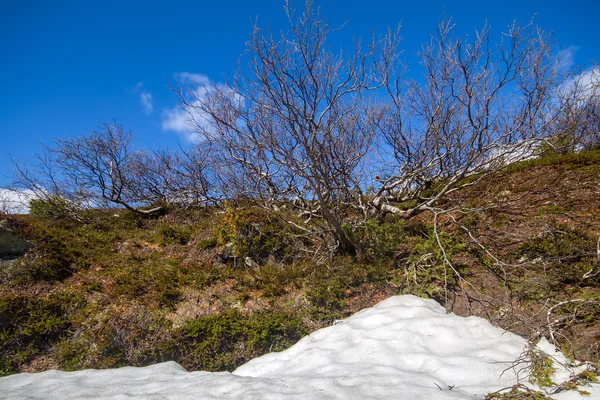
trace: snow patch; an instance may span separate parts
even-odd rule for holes
[[[33,191],[29,190],[15,190],[0,188],[0,211],[10,214],[25,214],[29,213],[29,202],[36,197]]]
[[[448,313],[437,302],[412,296],[394,296],[371,308],[364,310],[333,326],[319,330],[304,338],[286,351],[268,354],[250,361],[231,373],[188,372],[172,361],[142,368],[129,367],[111,370],[87,370],[75,372],[50,371],[34,374],[18,374],[0,379],[0,397],[15,399],[126,399],[130,398],[163,399],[421,399],[481,399],[488,393],[520,383],[539,390],[527,382],[528,376],[512,364],[522,355],[528,344],[525,339],[493,326],[484,319],[473,317],[464,318]],[[565,367],[569,362],[547,342],[542,341],[538,347],[554,359],[557,371],[553,379],[561,383],[582,369]],[[551,395],[557,399],[580,399],[578,392],[570,391]],[[600,398],[600,385],[583,388],[592,394],[588,398]]]

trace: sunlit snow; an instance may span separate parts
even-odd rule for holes
[[[129,367],[110,370],[89,370],[74,372],[51,371],[34,374],[18,374],[0,379],[0,397],[19,399],[130,399],[134,398],[155,399],[441,399],[482,399],[487,393],[510,387],[518,382],[537,388],[528,383],[526,364],[513,365],[527,347],[525,339],[493,326],[484,319],[473,317],[464,318],[448,313],[436,302],[411,296],[395,296],[330,327],[314,332],[286,351],[268,354],[253,360],[230,373],[187,372],[173,361],[142,368]],[[552,357],[557,371],[553,379],[557,383],[563,382],[583,367],[567,367],[568,361],[544,340],[539,347]],[[584,399],[576,391],[564,391],[551,396],[557,399]],[[584,389],[592,394],[587,399],[600,398],[600,386],[595,384]]]

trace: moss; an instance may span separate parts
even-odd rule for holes
[[[237,209],[226,206],[226,210],[220,222],[215,228],[215,235],[218,245],[233,244],[233,256],[242,258],[249,257],[262,264],[271,257],[280,262],[288,262],[292,260],[298,246],[302,247],[299,237],[300,232],[290,224],[286,223],[276,216],[255,208]]]
[[[600,150],[590,150],[592,151],[578,152],[569,152],[565,154],[559,154],[551,152],[545,152],[540,157],[512,164],[506,167],[505,171],[512,173],[523,171],[538,167],[556,165],[562,166],[568,169],[579,169],[591,166],[597,166],[600,162]]]
[[[200,369],[208,371],[218,371],[231,370],[252,358],[271,351],[281,351],[293,344],[307,333],[307,329],[298,317],[281,311],[260,312],[248,315],[243,314],[236,310],[229,310],[216,315],[205,316],[189,322],[182,330],[180,338],[172,351],[179,354],[180,363],[185,367],[191,369]]]
[[[158,306],[172,307],[179,299],[180,291],[184,277],[175,260],[165,261],[153,258],[149,258],[135,261],[124,267],[109,269],[108,274],[113,280],[111,291],[113,295],[133,300],[142,297],[149,303]]]
[[[395,283],[399,286],[401,294],[411,294],[423,297],[436,299],[438,301],[444,301],[444,285],[449,289],[454,288],[458,278],[453,270],[449,269],[444,259],[444,252],[449,262],[452,262],[453,268],[464,276],[464,265],[453,261],[454,257],[465,250],[465,246],[459,238],[443,232],[438,233],[443,251],[431,230],[428,237],[420,240],[415,246],[404,262],[404,273],[397,274],[394,278]]]
[[[40,298],[7,295],[0,297],[0,314],[4,320],[0,330],[0,373],[5,375],[19,371],[20,365],[38,355],[48,352],[54,344],[70,334],[69,330],[71,325],[70,317],[76,308],[81,307],[85,304],[85,300],[78,294],[70,291],[62,291]]]
[[[217,247],[218,243],[218,241],[216,237],[210,237],[212,238],[202,240],[199,242],[198,247],[204,250],[211,249]]]
[[[532,390],[524,386],[520,385],[515,385],[508,391],[490,393],[485,396],[485,400],[553,400],[547,396],[543,393],[539,391]]]
[[[556,205],[557,204],[548,204],[550,205],[539,206],[536,212],[537,216],[551,215],[555,215],[564,213],[570,210],[569,209],[569,208]]]
[[[188,227],[165,223],[161,223],[157,229],[157,239],[158,243],[162,246],[173,245],[175,244],[184,245],[188,243],[192,237],[192,230]]]

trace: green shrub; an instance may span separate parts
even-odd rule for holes
[[[517,162],[506,167],[505,171],[513,173],[522,171],[537,167],[553,165],[561,165],[569,169],[576,169],[591,166],[597,166],[600,162],[600,150],[589,150],[591,151],[573,152],[569,152],[562,154],[547,152],[540,157],[528,160]]]
[[[168,360],[162,356],[159,350],[164,341],[168,341],[167,331],[170,324],[164,317],[164,313],[135,302],[131,302],[115,306],[104,307],[98,304],[94,304],[80,311],[77,318],[81,318],[78,333],[58,343],[56,351],[61,370],[77,370],[85,368],[114,368],[128,365],[143,366]]]
[[[210,237],[212,238],[202,240],[198,243],[199,248],[206,250],[211,249],[217,247],[218,243],[218,239],[214,237]]]
[[[298,317],[281,311],[266,311],[245,315],[236,310],[228,310],[216,315],[208,315],[189,322],[182,330],[180,338],[175,345],[178,349],[170,349],[178,354],[177,359],[185,367],[189,369],[199,369],[209,371],[218,371],[231,370],[253,358],[272,351],[282,351],[293,344],[308,332],[306,328]]]
[[[145,260],[139,260],[130,262],[126,267],[111,269],[109,275],[113,278],[114,284],[112,288],[112,293],[117,296],[121,296],[126,299],[135,299],[143,297],[145,301],[160,306],[171,307],[180,299],[180,289],[183,279],[182,274],[178,267],[177,261],[165,262],[158,260],[149,259]]]
[[[531,363],[528,367],[529,377],[528,379],[530,383],[535,384],[541,387],[548,387],[556,385],[551,379],[555,370],[552,359],[545,353],[535,348],[532,344],[527,351],[526,354]]]
[[[374,219],[368,220],[365,225],[358,228],[355,234],[358,240],[362,258],[367,262],[378,262],[393,261],[399,258],[408,256],[407,249],[407,245],[416,239],[419,240],[425,236],[427,232],[427,228],[419,222],[393,218],[382,221]]]
[[[514,385],[509,391],[499,392],[490,393],[486,395],[485,400],[552,400],[552,398],[545,395],[543,392],[532,390],[523,385]]]
[[[444,253],[448,260],[459,273],[464,269],[463,265],[453,262],[453,258],[466,248],[460,239],[443,232],[439,232],[440,244],[431,230],[428,238],[422,240],[414,246],[413,250],[405,262],[403,275],[396,277],[396,282],[400,287],[401,294],[411,294],[423,297],[432,298],[440,302],[444,300],[444,286],[447,281],[449,289],[454,287],[458,278],[453,270],[447,264],[444,259]]]
[[[18,234],[33,244],[33,248],[22,258],[14,262],[7,274],[1,279],[19,282],[33,282],[41,280],[48,281],[63,280],[76,271],[86,268],[89,264],[89,259],[86,254],[86,247],[81,244],[82,238],[76,234],[75,229],[68,229],[55,225],[51,222],[47,223],[43,221],[33,221],[33,223],[19,224]]]
[[[283,265],[267,262],[260,268],[249,271],[251,281],[245,284],[249,286],[263,291],[265,296],[270,297],[279,296],[287,292],[292,285],[298,288],[302,286],[302,281],[310,272],[314,270],[314,266],[306,263],[298,262],[292,263],[288,265]],[[241,290],[245,290],[242,286]]]
[[[163,246],[177,244],[182,245],[187,244],[190,240],[192,236],[192,232],[190,228],[185,226],[164,223],[159,225],[157,230],[158,238],[158,243]]]
[[[532,259],[538,258],[549,259],[568,258],[575,261],[590,253],[593,248],[594,241],[584,231],[573,229],[566,225],[558,223],[553,219],[546,230],[541,234],[535,235],[525,242],[521,244],[518,250],[518,255],[526,256]]]
[[[6,375],[17,372],[20,364],[29,360],[37,355],[47,352],[53,345],[64,337],[69,335],[69,328],[71,324],[69,317],[75,308],[83,306],[85,302],[79,295],[68,291],[53,293],[42,299],[19,296],[8,295],[0,297],[0,314],[5,322],[0,328],[0,375]]]
[[[46,199],[33,199],[29,201],[30,214],[42,218],[54,219],[63,218],[72,218],[80,211],[71,203],[67,200],[59,196],[55,195]]]
[[[218,246],[233,243],[233,256],[242,258],[249,257],[258,262],[265,263],[271,258],[283,262],[289,261],[294,256],[296,248],[299,244],[296,236],[299,232],[290,225],[277,218],[257,209],[234,209],[229,206],[215,230],[215,234]]]

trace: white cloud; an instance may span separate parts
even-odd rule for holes
[[[570,71],[575,64],[574,59],[575,54],[579,48],[576,46],[572,45],[560,51],[557,57],[558,65],[559,70],[565,72]]]
[[[15,190],[0,188],[0,210],[8,214],[24,214],[29,213],[29,201],[36,198],[33,191],[29,190]]]
[[[146,115],[150,115],[153,111],[154,108],[153,103],[153,97],[151,93],[145,90],[144,91],[144,86],[143,82],[138,82],[133,89],[133,93],[139,94],[139,98],[144,110]]]
[[[573,79],[580,84],[579,85],[587,90],[591,90],[594,88],[598,89],[598,87],[600,84],[600,66],[591,67],[577,75]]]
[[[212,83],[207,76],[201,74],[197,74],[186,72],[180,72],[175,74],[175,78],[181,83],[190,84],[194,84],[200,86],[206,86]]]
[[[205,75],[186,72],[179,72],[174,75],[179,84],[183,87],[189,87],[188,93],[190,98],[188,106],[180,105],[167,109],[163,111],[162,126],[164,130],[177,132],[182,135],[190,142],[195,143],[202,141],[202,135],[198,132],[203,129],[210,130],[210,122],[209,117],[198,108],[199,104],[205,100],[210,90],[214,89],[228,91],[225,85],[220,84],[213,82]]]
[[[564,83],[560,89],[561,95],[569,95],[572,99],[579,100],[587,99],[600,94],[600,66],[596,65],[585,70],[571,77]]]
[[[153,112],[153,107],[152,94],[148,92],[143,92],[141,93],[140,94],[140,100],[144,108],[146,114],[149,115]]]
[[[178,106],[165,110],[163,113],[162,127],[164,130],[176,132],[185,136],[188,141],[193,142],[197,142],[200,138],[198,134],[194,132],[194,129],[192,125],[190,115],[184,106]]]

